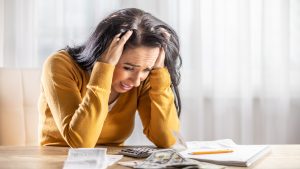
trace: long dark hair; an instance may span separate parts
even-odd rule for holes
[[[165,60],[165,65],[170,73],[172,84],[172,89],[175,95],[175,103],[178,114],[180,117],[181,107],[181,101],[178,88],[180,80],[180,75],[179,68],[181,67],[182,61],[179,52],[179,41],[176,33],[169,25],[150,14],[139,9],[133,8],[128,8],[119,10],[111,14],[98,24],[96,29],[83,45],[72,47],[67,46],[66,50],[74,59],[81,68],[88,71],[92,70],[94,64],[109,45],[114,36],[119,33],[124,33],[128,30],[133,30],[133,33],[125,45],[125,49],[129,47],[145,46],[152,47],[163,47],[166,55]]]

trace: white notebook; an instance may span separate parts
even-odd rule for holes
[[[180,152],[180,154],[187,158],[190,158],[205,162],[208,162],[223,165],[238,166],[247,167],[254,163],[256,161],[261,158],[269,152],[270,152],[270,149],[268,145],[238,145],[234,143],[231,139],[223,139],[225,140],[207,141],[195,141],[187,142],[187,150]],[[214,151],[217,150],[233,150],[233,152],[228,153],[212,154],[208,154],[194,155],[190,154],[193,152],[206,151]]]

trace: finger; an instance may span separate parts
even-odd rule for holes
[[[161,27],[161,28],[158,29],[162,32],[163,37],[168,41],[170,40],[171,35],[166,29]]]
[[[159,57],[164,57],[165,55],[165,51],[163,46],[162,48],[161,46],[160,51]]]
[[[122,33],[119,33],[114,37],[119,38]]]
[[[131,36],[133,32],[134,31],[130,30],[128,31],[123,35],[119,41],[120,44],[123,45],[124,45]]]
[[[119,33],[116,35],[115,36],[113,40],[115,42],[119,41],[120,39],[121,33]]]
[[[159,68],[164,67],[165,53],[163,46],[162,48],[161,46],[160,51],[158,57],[153,68]]]

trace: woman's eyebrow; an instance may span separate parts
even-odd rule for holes
[[[142,67],[140,65],[136,65],[131,63],[124,63],[124,64],[135,67]],[[148,67],[144,70],[147,70],[151,71],[153,67]]]
[[[124,63],[124,64],[135,67],[140,67],[140,65],[136,65],[131,63]]]

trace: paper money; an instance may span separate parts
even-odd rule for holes
[[[147,168],[147,169],[168,168],[168,169],[173,168],[185,168],[187,167],[191,169],[197,169],[195,168],[206,169],[221,169],[225,167],[217,165],[196,161],[197,160],[188,159],[183,157],[176,151],[172,149],[165,149],[163,150],[158,150],[153,152],[151,156],[149,156],[146,160],[142,161],[135,161],[119,162],[118,164],[129,167],[143,169]]]
[[[151,156],[147,158],[144,162],[134,167],[135,168],[150,168],[148,169],[155,168],[166,168],[174,166],[195,166],[195,164],[191,163],[174,150],[172,149],[163,149],[165,150],[160,150],[153,152]]]

